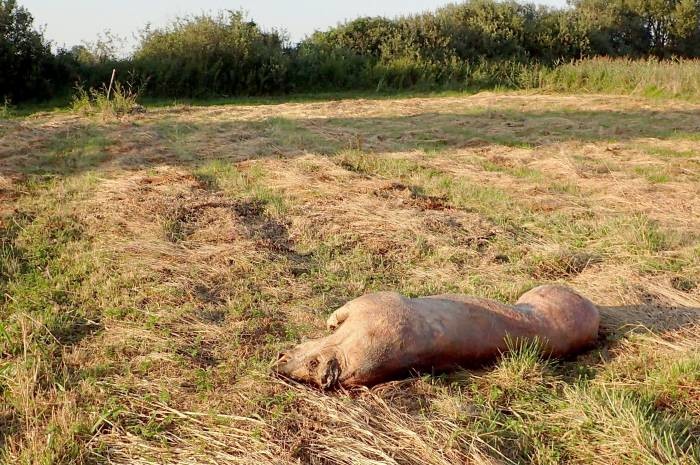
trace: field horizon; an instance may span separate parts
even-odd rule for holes
[[[338,100],[255,104],[147,106],[146,112],[117,118],[49,110],[0,120],[0,396],[0,462],[15,464],[368,464],[696,464],[700,463],[700,137],[700,104],[689,100],[626,95],[498,91],[423,97],[346,98]],[[548,360],[529,347],[520,347],[491,364],[441,375],[426,374],[365,389],[324,392],[271,375],[270,366],[279,352],[303,340],[325,334],[324,319],[346,301],[371,291],[392,290],[411,296],[456,292],[512,303],[526,290],[547,283],[567,284],[592,300],[602,312],[601,334],[596,347],[568,360]]]

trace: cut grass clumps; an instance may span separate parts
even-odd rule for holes
[[[694,290],[699,286],[694,280],[684,276],[673,276],[671,279],[671,284],[674,289],[684,292],[689,292]]]
[[[354,151],[348,151],[339,155],[339,164],[347,169],[366,175],[398,178],[407,181],[425,194],[437,198],[445,198],[455,207],[467,210],[482,212],[499,223],[507,223],[512,215],[518,214],[518,205],[504,190],[478,181],[474,179],[458,177],[449,174],[429,166],[425,166],[411,159],[407,159],[391,157]],[[500,214],[507,211],[505,217]]]
[[[649,253],[655,253],[670,249],[678,245],[683,240],[680,236],[672,231],[665,230],[656,222],[643,215],[638,214],[631,217],[626,223],[624,227],[628,233],[624,236],[628,239],[633,251],[637,250]]]
[[[5,314],[10,324],[4,330],[7,337],[3,351],[17,355],[22,343],[22,325],[13,321],[13,317],[23,315],[38,324],[42,331],[41,340],[49,346],[55,342],[69,342],[80,335],[81,313],[69,310],[75,305],[73,292],[90,272],[87,264],[73,260],[73,245],[81,239],[82,227],[74,217],[52,216],[29,219],[28,215],[18,215],[15,219],[25,218],[23,222],[3,231],[3,260],[2,273],[5,279],[2,291],[5,296]]]
[[[688,150],[678,150],[670,148],[662,147],[643,147],[644,151],[650,155],[665,159],[686,159],[700,156],[700,154],[698,151]],[[690,136],[691,140],[694,135],[688,134],[679,134],[679,138],[682,138],[684,136]]]
[[[525,166],[508,166],[496,163],[490,160],[480,160],[479,163],[484,170],[492,172],[501,172],[509,174],[516,178],[529,179],[534,181],[538,181],[542,180],[543,176],[542,172],[536,169]]]
[[[565,395],[568,407],[562,412],[570,423],[567,431],[574,431],[579,433],[570,436],[569,453],[589,463],[648,463],[655,464],[678,463],[696,463],[700,456],[697,442],[688,422],[659,412],[648,400],[624,389],[601,386],[568,390]],[[591,445],[595,447],[595,453],[591,449]]]
[[[245,171],[238,169],[234,163],[223,160],[212,160],[200,166],[194,170],[194,175],[208,190],[221,193],[227,196],[249,198],[261,203],[270,214],[277,216],[282,216],[286,209],[285,199],[277,192],[265,186],[265,171],[261,164],[254,164],[248,167]]]
[[[338,151],[340,147],[338,142],[328,138],[321,132],[316,132],[312,129],[307,128],[303,123],[303,120],[299,121],[293,119],[281,117],[273,117],[260,124],[270,139],[272,150],[283,156],[291,147],[296,151],[300,151],[304,152],[311,151],[321,154],[332,154]]]
[[[700,254],[693,157],[649,156],[640,143],[685,151],[693,149],[694,107],[678,110],[678,103],[611,97],[486,93],[472,96],[227,107],[163,107],[127,124],[55,114],[17,115],[0,129],[0,287],[0,463],[16,464],[247,463],[407,465],[412,464],[700,464],[696,439],[700,431],[698,344]],[[327,315],[346,302],[368,292],[393,290],[408,296],[461,293],[513,303],[527,290],[550,281],[566,284],[592,299],[601,310],[602,328],[598,344],[577,357],[553,360],[542,355],[539,345],[513,339],[499,360],[446,373],[425,373],[365,389],[323,392],[273,377],[269,370],[279,353],[302,341],[324,335]],[[633,169],[651,162],[673,178],[655,187]],[[538,148],[529,150],[503,144],[526,135]]]
[[[254,168],[246,172],[242,172],[237,168],[236,164],[225,160],[212,160],[194,170],[194,176],[208,189],[212,191],[221,191],[232,194],[249,189],[254,180],[260,177],[261,173]]]
[[[694,439],[698,426],[683,409],[671,410],[665,406],[688,402],[688,388],[692,393],[694,384],[693,361],[684,361],[670,367],[663,365],[668,359],[664,357],[646,357],[662,346],[655,346],[662,341],[651,339],[643,345],[643,352],[613,363],[608,369],[599,366],[586,376],[573,376],[577,363],[566,367],[543,359],[538,344],[510,341],[510,350],[484,377],[473,377],[466,380],[466,391],[470,393],[475,411],[469,422],[469,429],[490,440],[493,446],[506,451],[506,463],[656,463],[699,463],[700,449]],[[692,411],[698,407],[692,402],[685,407]],[[642,367],[642,372],[635,370],[635,366]]]
[[[83,455],[80,437],[88,431],[91,414],[77,406],[75,385],[81,376],[80,367],[72,366],[66,358],[67,350],[100,328],[89,281],[95,270],[95,263],[90,260],[98,255],[85,253],[85,226],[65,208],[50,201],[46,192],[35,190],[28,209],[9,218],[0,231],[0,274],[0,292],[3,296],[0,318],[0,392],[4,406],[0,410],[4,422],[10,419],[8,434],[12,434],[0,455],[0,461],[8,463],[73,463]]]
[[[650,183],[655,184],[666,183],[672,180],[671,176],[665,171],[665,167],[653,166],[639,166],[634,168],[635,173],[642,176],[650,182]]]
[[[396,177],[400,178],[407,177],[421,170],[420,166],[412,160],[381,156],[353,150],[354,151],[344,151],[338,155],[338,162],[342,167],[351,171],[366,175],[379,175],[389,177]]]
[[[41,164],[30,163],[24,170],[30,173],[43,174],[56,174],[67,175],[92,170],[108,159],[107,148],[112,142],[101,129],[92,124],[75,131],[60,132],[50,139],[46,151],[41,153]]]

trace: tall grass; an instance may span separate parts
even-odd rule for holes
[[[655,59],[635,60],[625,58],[613,59],[599,57],[572,62],[553,67],[532,68],[530,77],[525,74],[526,79],[520,83],[520,87],[533,87],[552,91],[617,93],[650,96],[673,97],[695,99],[700,98],[700,59],[681,59],[669,61],[660,61]]]
[[[0,119],[7,118],[9,118],[12,114],[12,106],[11,102],[9,98],[5,97],[4,101],[0,107]]]
[[[685,59],[667,60],[594,57],[552,65],[522,62],[517,60],[483,60],[472,62],[452,61],[448,63],[425,62],[401,59],[372,63],[360,57],[353,58],[343,54],[330,53],[325,55],[297,56],[291,61],[285,76],[279,82],[279,89],[256,90],[253,94],[283,93],[287,94],[347,90],[387,92],[413,90],[436,90],[477,91],[490,89],[537,90],[550,92],[603,93],[700,100],[700,59]],[[152,96],[194,96],[205,97],[219,94],[209,94],[207,85],[197,85],[190,91],[184,81],[172,87],[177,91],[162,93],[158,90],[164,83],[138,87],[117,84],[113,92],[114,102],[105,102],[106,90],[100,87],[88,89],[78,88],[72,104],[73,109],[89,113],[105,112],[122,113],[133,107],[140,94]],[[231,89],[231,93],[225,92],[221,95],[238,95],[247,91]],[[157,75],[142,71],[139,79]]]
[[[88,115],[100,114],[103,116],[115,116],[119,117],[132,112],[138,108],[137,101],[141,90],[129,83],[123,84],[117,81],[110,90],[106,84],[99,88],[86,88],[82,86],[77,86],[76,90],[71,102],[71,109],[76,112]]]

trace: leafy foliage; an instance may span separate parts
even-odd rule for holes
[[[133,66],[142,76],[155,76],[149,89],[153,94],[173,96],[185,95],[196,96],[207,94],[229,95],[246,93],[253,94],[270,93],[284,88],[288,60],[283,51],[284,36],[277,32],[263,32],[253,21],[247,21],[242,12],[228,11],[214,16],[199,16],[177,20],[167,28],[156,30],[147,29],[142,35],[141,42],[133,58]]]
[[[543,69],[552,69],[570,61],[597,56],[658,59],[700,57],[700,0],[574,0],[569,8],[556,9],[511,1],[473,0],[447,6],[431,13],[396,18],[364,17],[313,34],[293,46],[281,30],[264,30],[238,10],[180,18],[163,28],[146,27],[132,56],[118,59],[113,36],[108,34],[95,41],[53,54],[41,31],[33,30],[31,15],[12,0],[0,0],[0,64],[9,71],[0,76],[0,95],[15,101],[47,97],[71,88],[77,80],[88,88],[100,88],[115,68],[120,76],[130,75],[143,84],[145,93],[152,96],[191,97],[254,95],[346,89],[404,89],[408,88],[523,87]]]
[[[16,101],[46,97],[51,94],[52,88],[50,80],[55,73],[53,56],[48,43],[44,38],[42,32],[33,29],[33,18],[29,11],[17,4],[16,0],[0,0],[0,98],[4,97],[9,100]]]

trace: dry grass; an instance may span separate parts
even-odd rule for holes
[[[611,96],[552,96],[484,93],[472,97],[221,107],[169,107],[117,120],[98,121],[71,115],[46,114],[0,122],[0,285],[4,296],[0,313],[0,461],[10,463],[218,464],[269,463],[349,464],[536,463],[699,463],[700,371],[698,324],[700,317],[700,130],[697,105]],[[511,302],[532,286],[547,282],[565,282],[591,297],[602,308],[604,332],[596,349],[573,360],[547,362],[526,346],[489,367],[442,376],[426,376],[352,392],[323,393],[269,376],[268,367],[279,351],[305,338],[323,334],[325,316],[344,301],[371,290],[392,289],[411,295],[458,291]]]

